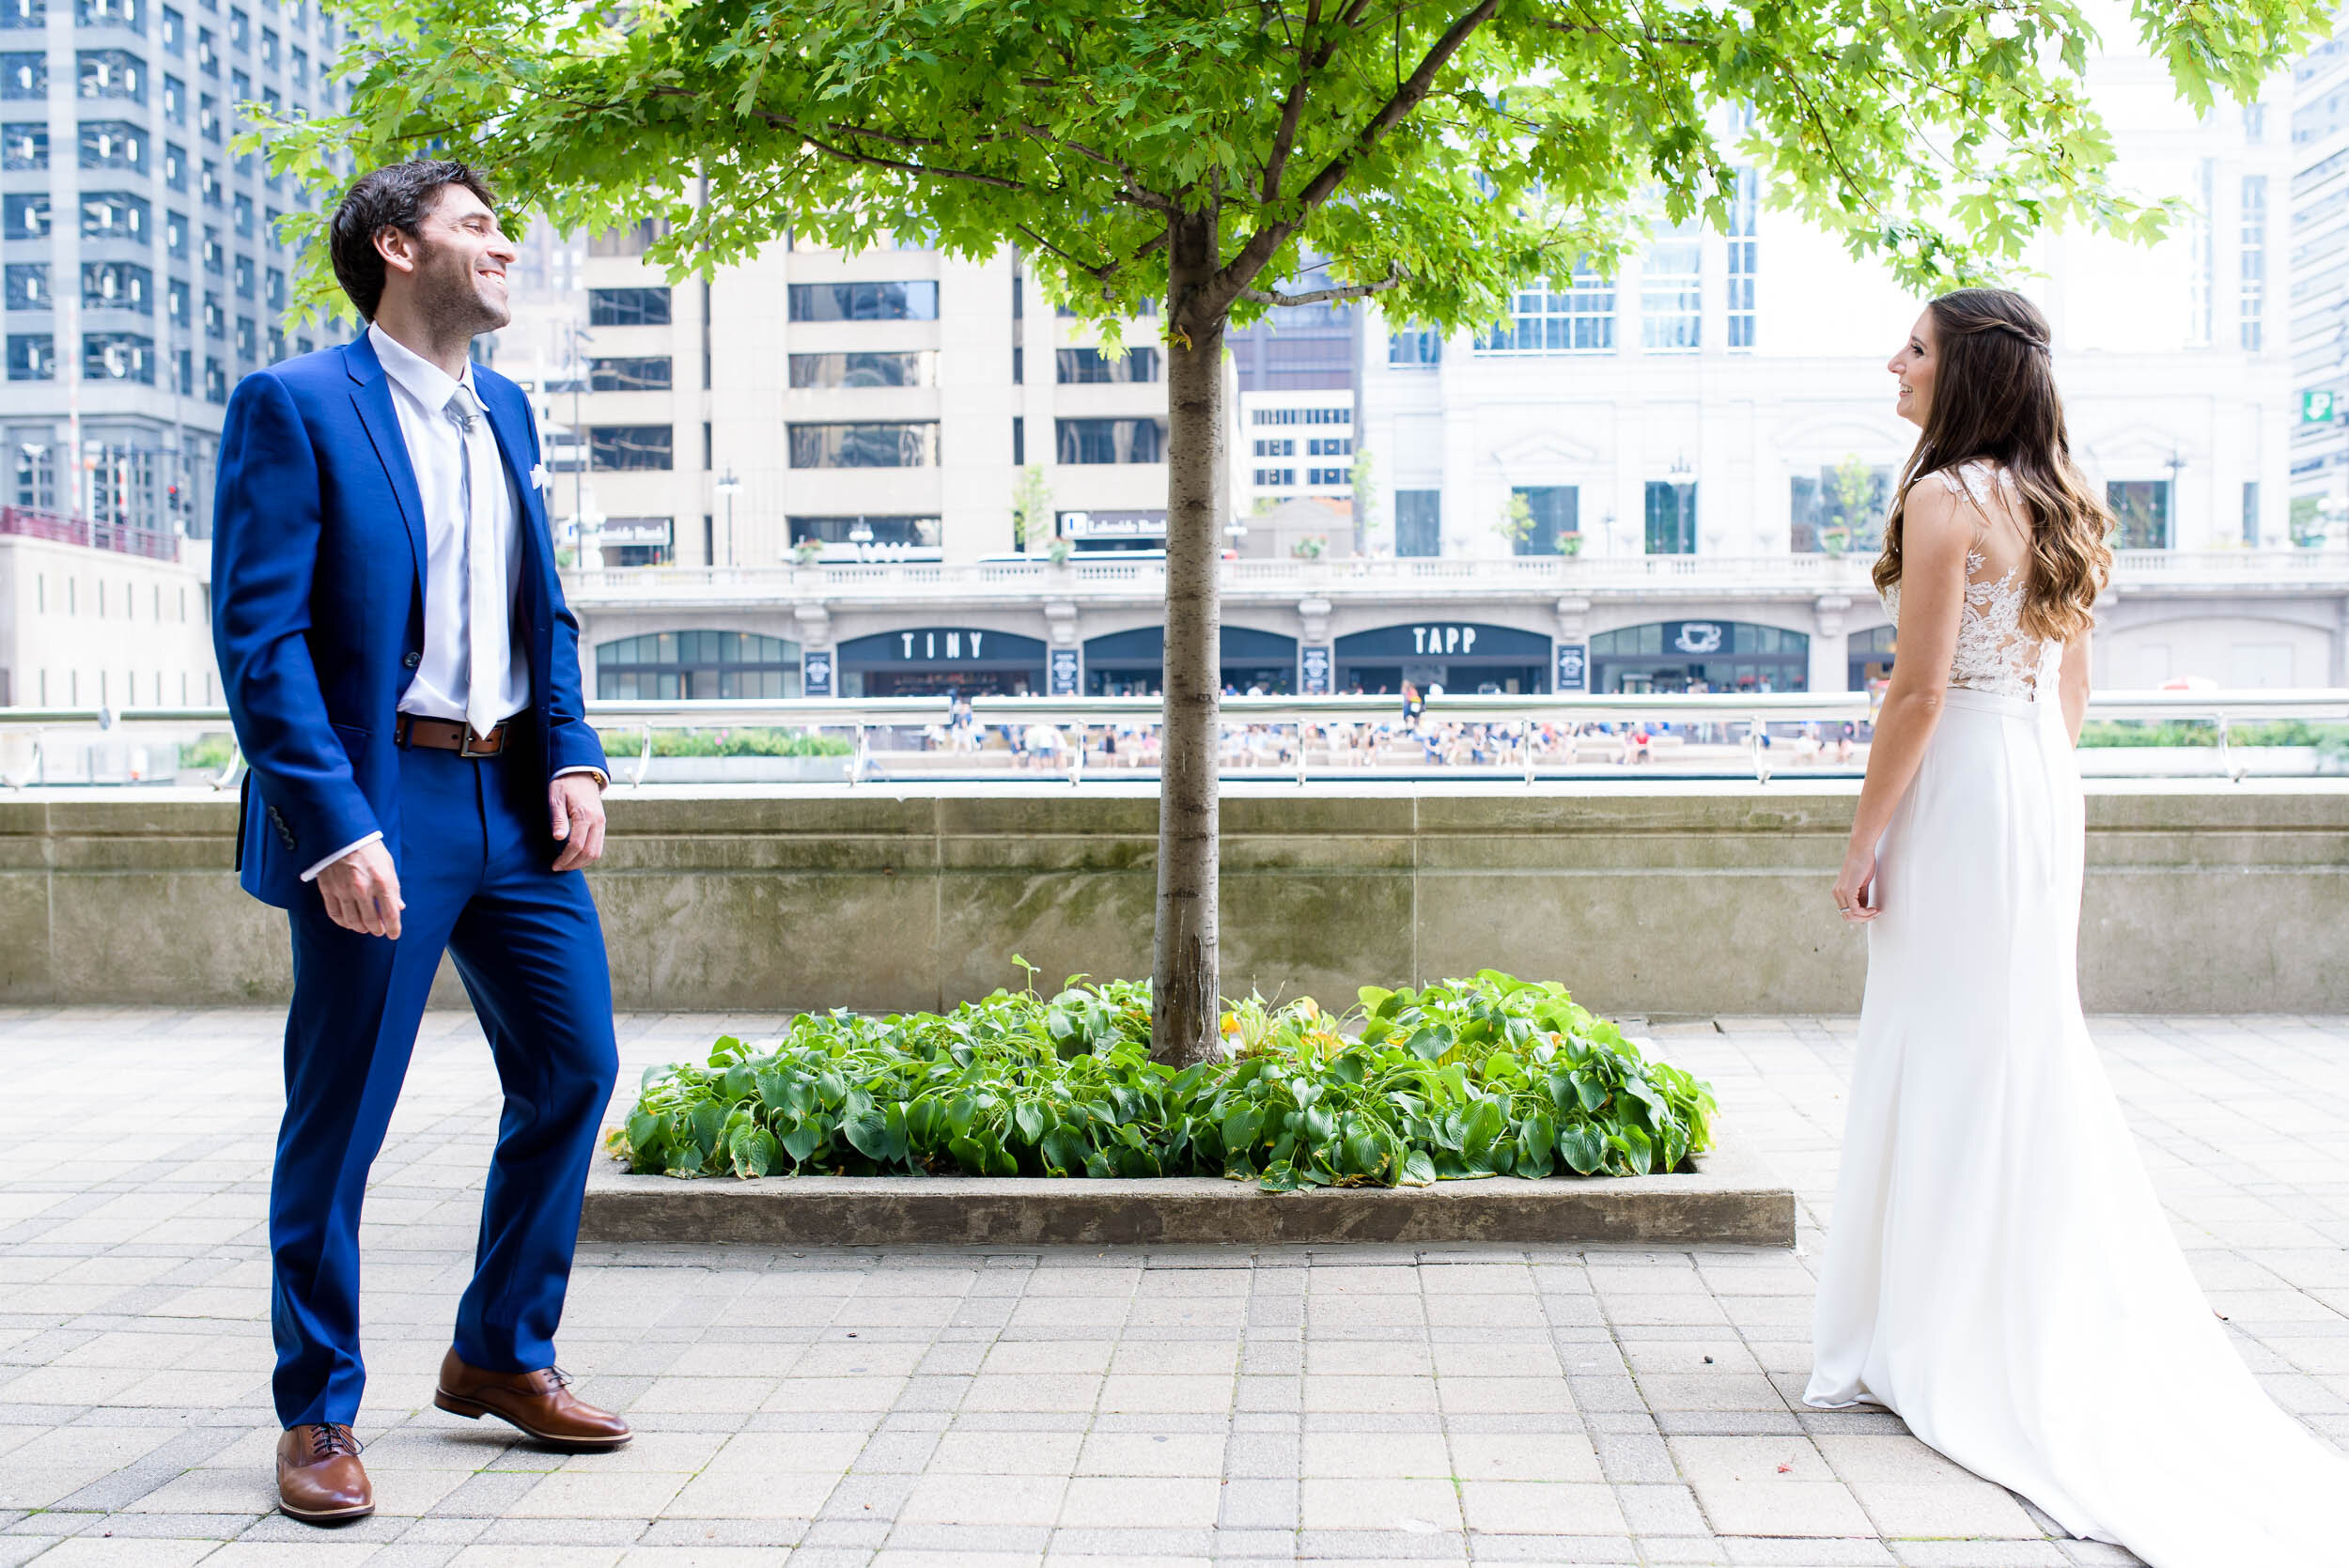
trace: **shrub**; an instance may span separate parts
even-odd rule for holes
[[[2079,745],[2085,747],[2185,747],[2216,748],[2217,726],[2209,722],[2171,720],[2155,722],[2134,721],[2091,721],[2083,723]],[[2231,746],[2315,747],[2336,755],[2349,747],[2349,724],[2292,719],[2233,725],[2228,731]]]
[[[943,1015],[802,1014],[770,1045],[721,1037],[706,1063],[648,1069],[632,1112],[609,1141],[633,1171],[683,1176],[916,1173],[1103,1177],[1207,1174],[1254,1180],[1270,1191],[1326,1186],[1392,1186],[1495,1175],[1637,1174],[1673,1170],[1710,1146],[1710,1086],[1666,1063],[1647,1061],[1614,1027],[1573,1001],[1565,987],[1487,971],[1415,990],[1362,989],[1360,1007],[1340,1018],[1307,998],[1278,1006],[1252,997],[1223,1014],[1226,1054],[1178,1072],[1149,1060],[1149,986],[1142,983],[1070,984],[1056,996],[1002,990]]]
[[[845,737],[801,730],[742,727],[709,730],[691,729],[658,729],[653,732],[652,754],[657,757],[763,756],[796,757],[844,756],[853,752],[853,744]],[[599,734],[608,755],[630,756],[642,753],[643,732],[618,729]]]

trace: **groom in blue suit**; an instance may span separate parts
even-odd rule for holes
[[[367,173],[350,189],[331,221],[336,276],[369,326],[359,339],[247,375],[229,402],[221,445],[214,529],[215,647],[247,772],[241,812],[238,869],[245,891],[289,912],[294,988],[285,1044],[287,1097],[270,1199],[280,1507],[295,1518],[326,1522],[364,1516],[374,1502],[351,1432],[366,1378],[359,1347],[359,1210],[443,950],[450,954],[488,1037],[506,1095],[471,1282],[463,1294],[433,1402],[461,1416],[497,1415],[540,1441],[574,1451],[618,1447],[628,1424],[573,1396],[552,1360],[586,1174],[616,1069],[608,969],[599,918],[581,869],[602,852],[605,754],[583,717],[575,621],[563,601],[539,489],[537,434],[523,393],[468,356],[473,337],[508,322],[506,271],[515,258],[481,175],[460,163],[418,160]]]

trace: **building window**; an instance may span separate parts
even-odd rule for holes
[[[118,26],[143,35],[145,30],[145,0],[77,0],[77,24],[84,26]]]
[[[1293,488],[1296,484],[1295,470],[1291,468],[1259,468],[1252,471],[1252,485],[1257,489]]]
[[[589,289],[590,327],[613,326],[664,325],[670,323],[670,290],[666,287],[625,287]]]
[[[1346,426],[1352,423],[1352,413],[1349,408],[1259,408],[1252,411],[1251,423],[1255,426],[1332,425]]]
[[[47,97],[46,56],[37,52],[0,52],[0,100],[42,101]]]
[[[240,364],[250,365],[258,357],[258,337],[256,321],[252,317],[240,316],[237,319],[236,344]]]
[[[225,276],[227,252],[218,228],[208,225],[204,229],[202,244],[202,264],[204,272],[216,276]]]
[[[8,339],[8,379],[13,381],[54,380],[55,361],[54,335],[49,334],[10,334]]]
[[[2246,351],[2258,352],[2263,348],[2263,309],[2265,290],[2266,207],[2267,180],[2265,175],[2249,175],[2242,179],[2240,239],[2241,250],[2240,288],[2240,348]]]
[[[1012,456],[1014,466],[1025,466],[1024,416],[1015,415],[1012,420]]]
[[[1164,380],[1160,351],[1153,347],[1135,347],[1120,354],[1096,348],[1059,349],[1055,352],[1056,381],[1061,384],[1088,384],[1135,382],[1157,382]]]
[[[165,52],[175,56],[183,56],[186,49],[186,34],[184,15],[175,8],[163,7],[161,12],[161,39]]]
[[[1156,463],[1165,461],[1166,420],[1159,417],[1065,419],[1056,421],[1056,461],[1066,464]]]
[[[1542,286],[1518,289],[1515,296],[1512,316],[1478,336],[1476,347],[1478,353],[1523,355],[1611,351],[1614,348],[1614,285],[1578,264],[1568,289],[1560,292]]]
[[[288,275],[280,269],[271,268],[266,271],[266,282],[263,303],[273,311],[283,311],[288,303]]]
[[[296,87],[306,87],[309,80],[309,55],[307,50],[298,45],[289,49],[288,77]]]
[[[252,257],[241,255],[234,257],[233,270],[235,294],[240,298],[253,301],[257,295],[257,267]]]
[[[205,396],[207,401],[215,405],[226,405],[228,384],[224,365],[218,359],[208,356],[205,361]]]
[[[249,14],[241,8],[232,8],[229,12],[229,37],[232,47],[240,52],[246,52],[250,49],[252,31]]]
[[[85,379],[128,380],[152,385],[154,379],[153,339],[145,335],[114,333],[84,333],[83,372]]]
[[[1739,169],[1731,206],[1727,247],[1728,312],[1726,321],[1726,347],[1732,349],[1750,349],[1754,347],[1756,323],[1755,286],[1758,268],[1758,175],[1753,169]]]
[[[183,327],[190,325],[192,313],[191,292],[188,285],[182,281],[173,280],[166,287],[166,318],[174,325]]]
[[[1890,467],[1864,464],[1855,458],[1836,466],[1822,466],[1813,474],[1797,474],[1791,477],[1790,546],[1793,552],[1839,554],[1850,551],[1875,551],[1882,544],[1882,524],[1889,505],[1893,473]]]
[[[82,264],[82,297],[85,307],[124,309],[146,315],[152,314],[152,272],[145,266],[120,261],[92,262]]]
[[[256,210],[252,197],[240,192],[233,198],[231,204],[231,223],[234,233],[241,238],[254,238],[256,225]]]
[[[167,143],[162,163],[163,179],[167,189],[183,194],[188,191],[188,172],[189,161],[186,149],[175,144]]]
[[[801,646],[796,643],[743,631],[683,630],[624,638],[599,644],[596,650],[598,698],[604,700],[699,700],[716,698],[787,698],[801,695]]]
[[[665,471],[673,469],[674,428],[670,425],[652,426],[599,426],[589,427],[591,467],[597,471]]]
[[[46,26],[46,0],[0,0],[0,29],[39,29]]]
[[[86,169],[122,169],[143,174],[148,171],[147,140],[144,130],[127,121],[83,121],[79,129],[79,165]]]
[[[1312,468],[1307,471],[1307,486],[1321,488],[1350,486],[1351,474],[1349,468]]]
[[[1512,489],[1512,520],[1522,524],[1510,530],[1514,553],[1522,556],[1548,556],[1563,552],[1563,540],[1579,534],[1579,490],[1570,485]]]
[[[789,386],[803,389],[928,386],[936,384],[936,350],[918,350],[902,352],[854,352],[795,354],[788,355]]]
[[[5,309],[11,311],[48,310],[54,305],[50,287],[50,269],[48,263],[8,263],[5,269]]]
[[[186,259],[189,255],[189,223],[183,214],[166,211],[164,237],[167,253],[175,259]]]
[[[2107,503],[2120,523],[2112,543],[2119,549],[2170,549],[2171,481],[2168,480],[2109,481],[2107,486]]]
[[[2245,481],[2242,486],[2242,513],[2241,518],[2242,542],[2248,547],[2257,548],[2261,542],[2260,515],[2260,485],[2258,481]]]
[[[203,309],[205,333],[208,337],[226,341],[227,316],[217,292],[207,291],[204,296]]]
[[[1440,555],[1440,491],[1434,489],[1398,490],[1393,492],[1396,535],[1395,547],[1397,555],[1403,557],[1433,557]]]
[[[938,316],[938,284],[930,279],[901,282],[865,282],[789,285],[788,292],[788,319],[800,322],[887,320],[935,320]]]
[[[2265,106],[2263,102],[2254,101],[2242,105],[2242,123],[2245,139],[2248,145],[2255,146],[2263,145],[2265,126]]]
[[[51,231],[50,197],[44,194],[10,194],[0,198],[0,233],[9,240],[39,240],[47,238]]]
[[[198,101],[197,132],[202,139],[217,146],[224,143],[223,130],[218,100],[211,94],[201,94]]]
[[[1648,555],[1697,553],[1697,496],[1695,484],[1650,481],[1644,486],[1645,549]]]
[[[1388,363],[1392,368],[1434,368],[1441,363],[1442,334],[1438,329],[1426,326],[1416,326],[1390,334]]]
[[[280,37],[273,29],[262,28],[259,37],[259,60],[264,69],[273,70],[278,69],[280,58]]]
[[[2215,178],[2215,159],[2202,159],[2199,165],[2195,195],[2184,231],[2189,261],[2189,274],[2186,340],[2188,347],[2207,347],[2213,342],[2214,241],[2212,211]]]
[[[899,516],[852,515],[845,516],[791,516],[787,520],[791,542],[795,545],[813,540],[824,544],[842,543],[856,546],[874,545],[925,550],[939,549],[942,536],[941,520],[934,516]]]
[[[939,461],[939,425],[935,422],[899,423],[827,423],[795,424],[788,427],[789,463],[792,468],[909,468],[936,466]]]
[[[1327,437],[1309,439],[1306,443],[1308,457],[1351,457],[1353,449],[1352,438]]]
[[[137,55],[122,50],[80,51],[77,56],[79,96],[85,99],[109,99],[144,104],[147,101],[145,65]]]
[[[82,198],[81,237],[92,240],[118,240],[145,245],[148,241],[149,204],[143,198],[122,192],[86,192]]]
[[[55,505],[55,460],[52,447],[46,444],[19,443],[16,450],[15,470],[15,505],[51,511]],[[45,578],[39,581],[39,587],[45,591]],[[15,360],[11,350],[10,362],[12,369]],[[70,595],[72,579],[68,578]],[[45,598],[40,608],[46,610]]]
[[[667,218],[647,218],[593,233],[588,237],[587,255],[597,257],[631,257],[643,255],[653,241],[665,237],[671,231]]]
[[[1253,456],[1260,458],[1285,458],[1295,456],[1297,443],[1294,438],[1257,439],[1253,443]]]
[[[0,126],[0,166],[9,170],[45,170],[49,165],[48,125],[43,121],[12,122]]]
[[[1702,296],[1702,244],[1698,222],[1693,218],[1657,233],[1649,245],[1641,270],[1641,344],[1644,350],[1659,352],[1694,352],[1701,345]]]
[[[185,85],[179,79],[166,74],[163,79],[161,97],[163,116],[167,122],[183,127],[188,124],[187,106],[187,91]]]
[[[665,355],[618,358],[598,358],[589,360],[589,390],[597,392],[668,390],[672,387],[671,359]]]

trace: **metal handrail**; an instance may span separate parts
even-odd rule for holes
[[[1530,695],[1445,694],[1425,699],[1425,717],[1436,722],[1492,722],[1512,728],[1527,783],[1533,779],[1532,729],[1541,722],[1726,719],[1746,721],[1757,780],[1768,782],[1771,759],[1762,738],[1770,723],[1865,722],[1874,716],[1875,699],[1868,693],[1562,693]],[[658,728],[768,726],[853,731],[850,783],[871,776],[871,730],[941,725],[951,717],[951,699],[941,697],[591,701],[585,715],[601,731],[640,728],[644,738],[630,784],[642,783],[650,763],[653,732]],[[2092,692],[2087,712],[2097,720],[2201,721],[2217,725],[2218,768],[2236,783],[2247,774],[2229,740],[2232,726],[2272,719],[2349,720],[2349,688],[2112,691]],[[1070,783],[1081,783],[1089,731],[1097,724],[1152,724],[1163,716],[1159,697],[1029,697],[972,698],[973,721],[985,724],[1078,727],[1081,732],[1068,768]],[[37,767],[48,731],[77,728],[229,727],[230,715],[225,706],[125,707],[0,707],[0,731],[32,730]],[[1399,722],[1403,716],[1396,695],[1223,697],[1220,708],[1226,722],[1299,727]],[[230,763],[212,784],[222,789],[235,779],[241,757],[232,749]],[[1307,784],[1301,732],[1297,783]],[[5,782],[23,789],[26,775]]]

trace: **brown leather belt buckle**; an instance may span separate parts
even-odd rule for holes
[[[502,752],[508,725],[503,721],[485,737],[476,737],[464,722],[424,718],[403,712],[396,722],[395,741],[401,746],[421,746],[457,753],[460,757],[478,758],[498,756]]]

